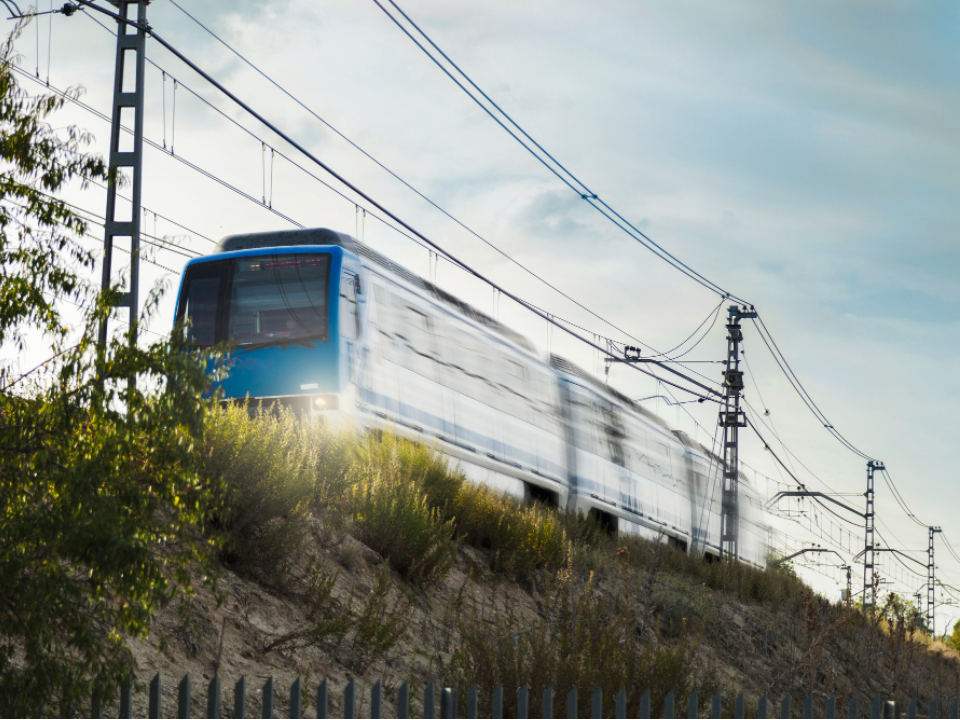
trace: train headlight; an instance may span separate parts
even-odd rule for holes
[[[322,410],[326,408],[327,402],[324,397],[316,396],[313,400],[313,404],[314,408],[318,410]]]

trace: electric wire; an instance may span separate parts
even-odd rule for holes
[[[671,254],[624,218],[558,162],[537,143],[530,136],[463,72],[393,0],[388,0],[397,10],[447,61],[469,84],[475,88],[517,129],[569,176],[570,181],[515,133],[466,87],[377,0],[373,0],[389,19],[446,75],[492,119],[549,171],[595,209],[644,247],[676,269],[708,290],[724,297],[729,297],[744,304],[748,303],[700,274]]]
[[[633,341],[653,351],[657,356],[668,355],[671,351],[662,353],[577,300],[506,252],[460,220],[379,160],[322,117],[208,27],[174,0],[170,0],[174,6],[244,63],[334,133],[363,155],[434,208],[510,262],[576,306]],[[182,85],[186,90],[218,112],[222,112],[207,100],[193,91],[188,86]],[[109,32],[114,32],[90,14],[86,15]],[[149,63],[166,74],[169,74],[152,60],[147,58]],[[229,120],[246,130],[231,117],[223,115]]]
[[[556,321],[552,317],[534,309],[529,303],[496,283],[428,238],[327,165],[295,140],[238,97],[159,35],[155,30],[150,29],[152,38],[232,101],[267,127],[331,176],[431,247],[437,252],[445,255],[464,270],[526,308],[531,312],[596,350],[612,356],[610,352],[588,338],[583,337]],[[78,0],[79,4],[105,14],[137,28],[137,24],[93,4],[90,0]],[[676,384],[638,366],[637,371],[689,393],[701,397],[697,392]],[[708,388],[704,388],[714,397],[702,396],[706,400],[716,401],[720,393]],[[683,376],[687,381],[701,387],[705,387],[688,377]],[[256,198],[243,193],[256,203]]]

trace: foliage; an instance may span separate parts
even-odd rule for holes
[[[951,634],[946,639],[946,645],[960,652],[960,619],[954,625]]]
[[[54,130],[46,122],[64,101],[54,97],[29,98],[17,85],[12,66],[15,33],[0,49],[0,156],[4,160],[0,182],[0,300],[0,342],[22,350],[27,327],[41,330],[57,352],[47,367],[47,381],[25,390],[21,377],[0,377],[0,699],[3,716],[75,715],[95,691],[108,699],[131,666],[124,638],[146,635],[154,612],[180,590],[189,591],[189,570],[207,545],[197,539],[210,500],[196,472],[196,446],[202,436],[207,359],[190,356],[175,336],[142,348],[112,339],[101,354],[93,345],[98,325],[118,296],[116,289],[98,296],[84,280],[95,260],[74,238],[86,230],[83,220],[53,196],[75,177],[113,181],[102,160],[81,152],[89,137],[74,128]],[[56,298],[73,299],[86,307],[79,343],[67,347],[69,330],[57,306]],[[158,294],[151,294],[145,314],[155,311]]]

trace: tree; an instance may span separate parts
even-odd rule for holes
[[[15,82],[13,43],[22,26],[0,48],[0,306],[0,343],[23,349],[25,328],[39,328],[57,353],[45,367],[44,379],[27,387],[23,378],[0,372],[0,711],[4,716],[75,715],[96,693],[108,701],[131,668],[125,638],[147,634],[155,611],[180,592],[190,592],[190,571],[206,554],[212,542],[201,534],[211,495],[198,478],[196,449],[202,436],[208,359],[187,353],[179,333],[144,348],[114,337],[102,353],[95,347],[97,325],[119,298],[116,287],[102,293],[85,278],[94,269],[96,256],[77,242],[87,224],[55,194],[71,181],[118,181],[101,158],[84,153],[90,137],[77,129],[54,130],[46,121],[65,101],[52,95],[31,99]],[[69,331],[57,303],[64,298],[85,307],[80,342],[68,347]],[[148,300],[145,318],[157,307],[159,290]],[[125,380],[136,375],[140,380],[134,389]]]
[[[960,652],[960,619],[954,624],[952,632],[946,639],[946,644],[950,647]]]

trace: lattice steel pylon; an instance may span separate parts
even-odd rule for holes
[[[740,407],[740,400],[743,389],[743,372],[739,369],[740,357],[740,344],[743,339],[740,323],[742,319],[756,318],[757,314],[754,309],[732,305],[728,309],[728,345],[723,387],[724,391],[724,405],[719,418],[719,423],[723,429],[723,484],[721,502],[721,529],[720,558],[738,559],[739,555],[739,459],[738,428],[746,426],[745,416]]]
[[[874,495],[875,484],[874,473],[886,469],[882,462],[872,461],[867,461],[867,482],[865,518],[864,582],[863,603],[865,615],[867,608],[876,606],[876,585],[874,581],[875,565],[875,518]]]
[[[931,635],[935,636],[935,575],[934,552],[934,534],[942,531],[940,527],[928,527],[928,554],[927,577],[927,625]]]
[[[135,6],[137,13],[136,28],[125,22],[118,21],[116,59],[109,158],[109,165],[117,174],[118,181],[122,169],[129,169],[132,175],[130,216],[118,215],[116,182],[108,183],[102,275],[102,291],[108,290],[113,281],[113,269],[112,265],[114,242],[120,238],[129,238],[131,263],[127,289],[123,291],[118,306],[129,308],[129,336],[131,344],[136,342],[138,326],[140,239],[141,207],[145,46],[149,28],[146,19],[146,10],[150,0],[111,0],[121,17],[129,20],[131,11]],[[121,147],[121,140],[124,136],[121,126],[130,122],[131,112],[133,131],[132,148]],[[108,337],[108,317],[100,323],[98,340],[101,351],[105,350]],[[132,62],[134,72],[128,72]]]

